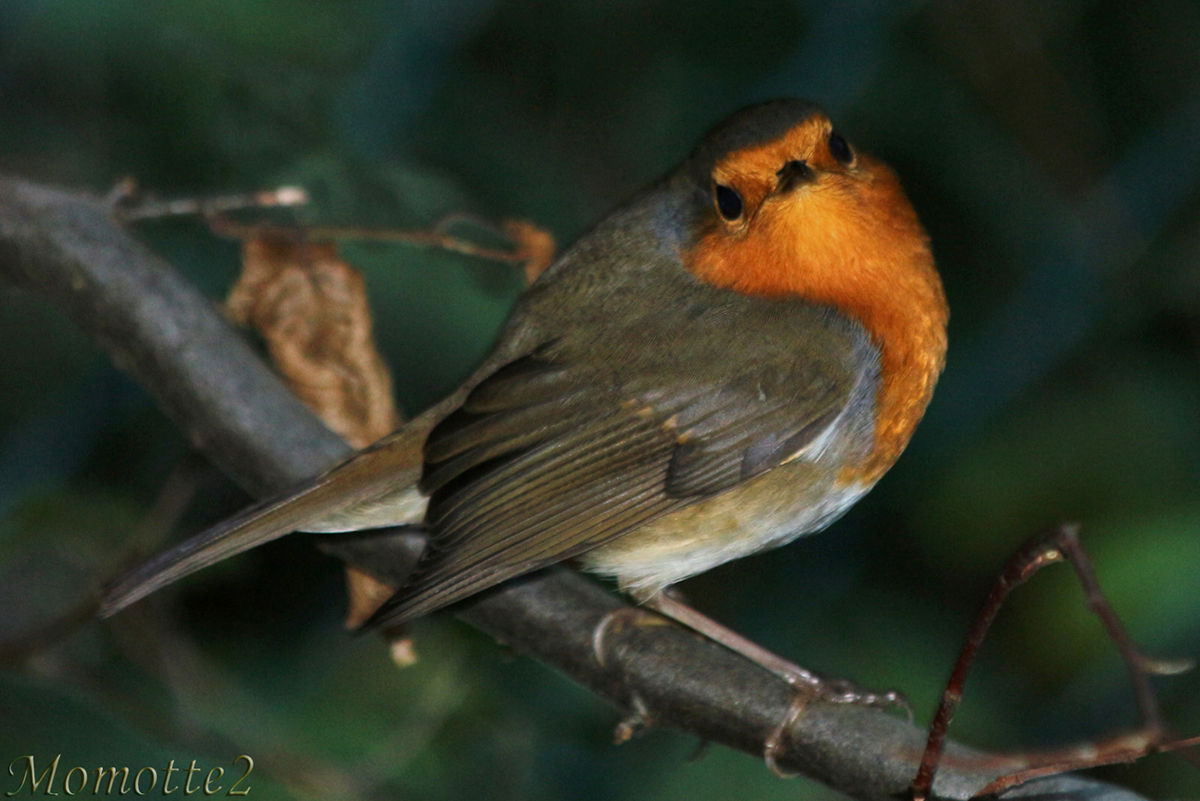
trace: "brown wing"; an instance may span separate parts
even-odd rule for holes
[[[726,489],[783,461],[824,432],[852,399],[855,388],[871,378],[874,362],[863,358],[862,332],[815,306],[732,298],[727,306],[689,314],[687,308],[598,330],[588,324],[505,366],[480,383],[457,410],[434,429],[426,443],[422,490],[431,495],[426,519],[431,541],[413,578],[367,623],[369,627],[402,623],[505,580],[590,550],[677,508]]]

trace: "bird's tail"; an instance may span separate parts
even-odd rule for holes
[[[224,559],[296,531],[332,532],[417,523],[424,517],[425,498],[414,488],[420,474],[419,455],[415,459],[399,432],[312,481],[254,505],[200,533],[156,555],[108,585],[100,604],[99,615],[105,618],[180,578]]]

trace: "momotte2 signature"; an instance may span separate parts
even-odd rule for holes
[[[205,773],[194,758],[186,768],[177,767],[173,758],[162,771],[148,765],[135,771],[128,767],[98,767],[93,770],[80,766],[72,767],[63,774],[61,784],[58,780],[62,755],[58,754],[38,772],[39,764],[33,755],[19,756],[9,764],[8,773],[14,780],[20,779],[15,789],[5,791],[4,797],[14,797],[27,787],[30,795],[40,793],[49,796],[64,794],[70,796],[86,790],[92,795],[144,795],[156,789],[162,779],[161,793],[168,796],[178,790],[184,795],[201,794],[205,796],[247,796],[251,790],[246,780],[254,768],[254,760],[248,755],[240,755],[232,762],[235,768],[244,762],[244,773],[226,788],[225,768],[217,765]]]

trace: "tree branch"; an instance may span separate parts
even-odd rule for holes
[[[35,292],[59,308],[107,352],[116,365],[140,381],[197,448],[246,489],[260,496],[327,469],[350,454],[350,449],[301,405],[221,316],[212,302],[117,224],[101,199],[0,177],[0,282]],[[765,740],[788,712],[794,694],[788,685],[751,662],[676,626],[615,626],[606,641],[609,657],[601,667],[593,654],[592,633],[598,622],[624,602],[579,575],[554,568],[498,588],[458,607],[458,616],[519,651],[547,663],[620,708],[639,710],[643,724],[672,727],[761,757]],[[801,715],[777,761],[858,799],[895,799],[905,796],[923,750],[924,732],[888,714],[868,708],[812,703]],[[412,565],[423,543],[412,533],[385,532],[328,538],[325,549],[387,581],[398,581]],[[934,789],[939,797],[966,798],[1006,771],[1005,760],[951,745]],[[1002,797],[1137,801],[1139,796],[1109,784],[1062,775],[1015,788]]]

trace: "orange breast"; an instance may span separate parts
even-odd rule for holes
[[[706,283],[761,297],[797,296],[834,307],[863,325],[881,350],[881,381],[877,396],[874,447],[863,463],[845,466],[841,480],[874,483],[895,461],[908,442],[927,405],[944,363],[948,310],[925,232],[889,168],[860,154],[857,174],[869,178],[850,181],[837,179],[845,176],[824,175],[814,184],[780,197],[767,197],[745,226],[735,232],[717,222],[684,257],[685,266]]]

